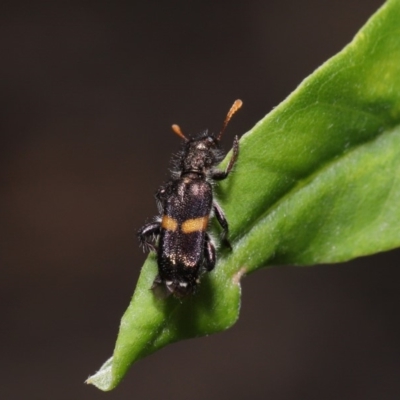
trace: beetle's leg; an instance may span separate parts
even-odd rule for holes
[[[160,222],[153,222],[145,225],[141,228],[138,230],[137,235],[139,239],[141,245],[146,249],[153,250],[151,251],[156,251],[156,246],[151,242],[154,241],[155,237],[159,235],[160,231]]]
[[[212,271],[214,269],[216,261],[216,254],[215,247],[211,240],[211,239],[207,232],[205,235],[204,251],[205,259],[205,267],[208,272]]]
[[[163,282],[160,276],[158,275],[157,275],[153,282],[152,286],[151,287],[152,290],[156,289],[157,287],[163,283]]]
[[[158,209],[160,214],[162,215],[163,213],[163,206],[166,199],[168,198],[171,184],[169,183],[165,183],[167,184],[163,184],[157,191],[155,195],[157,206]]]
[[[238,136],[235,136],[232,149],[233,153],[228,165],[225,171],[221,171],[217,170],[213,171],[211,178],[214,180],[222,180],[226,178],[232,169],[238,157],[239,151],[239,141]]]
[[[228,237],[229,228],[228,226],[228,222],[222,209],[216,202],[213,202],[213,206],[214,214],[216,218],[221,226],[223,230],[221,238],[223,244],[224,244],[230,249],[232,249],[227,237]]]

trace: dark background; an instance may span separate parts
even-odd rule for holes
[[[166,177],[169,159],[180,143],[169,127],[177,122],[187,134],[209,127],[217,131],[234,98],[242,98],[245,104],[228,129],[224,142],[229,149],[234,134],[244,133],[292,91],[313,70],[348,43],[371,14],[381,5],[382,0],[224,1],[128,1],[1,3],[0,10],[0,264],[1,268],[0,295],[1,325],[0,398],[8,400],[131,399],[354,399],[395,399],[400,397],[399,251],[386,253],[340,265],[301,268],[285,267],[261,271],[244,280],[241,319],[234,328],[218,335],[174,344],[134,365],[124,382],[114,391],[106,394],[83,383],[112,353],[121,315],[127,307],[144,257],[134,233],[156,210],[153,193]]]

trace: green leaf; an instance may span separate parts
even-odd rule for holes
[[[158,268],[154,255],[150,255],[144,266],[131,302],[122,320],[114,354],[88,381],[103,390],[110,390],[119,383],[132,363],[170,343],[227,329],[237,320],[240,306],[240,276],[262,267],[285,264],[304,265],[337,262],[398,247],[400,243],[400,134],[400,0],[390,0],[376,13],[357,35],[351,44],[312,74],[283,102],[241,139],[239,160],[234,172],[217,188],[217,196],[226,213],[230,225],[232,252],[220,252],[215,270],[203,277],[197,293],[180,301],[172,297],[165,300],[156,299],[150,289]]]

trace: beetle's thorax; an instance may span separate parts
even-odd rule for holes
[[[181,169],[181,176],[191,174],[195,174],[203,176],[207,175],[207,172],[221,160],[219,145],[219,141],[212,136],[203,134],[200,138],[195,138],[188,141],[185,145],[182,154],[180,169]]]

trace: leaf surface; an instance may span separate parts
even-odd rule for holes
[[[283,102],[241,138],[239,159],[233,173],[218,186],[216,195],[227,216],[230,226],[230,239],[234,251],[221,251],[214,271],[204,276],[196,294],[181,301],[174,298],[158,300],[149,289],[157,272],[155,257],[151,254],[144,265],[132,300],[122,319],[114,354],[87,382],[109,391],[118,384],[132,363],[170,343],[227,329],[237,320],[240,306],[240,276],[263,267],[288,264],[303,265],[339,262],[400,246],[400,0],[389,0],[368,22],[346,48],[314,72]]]

